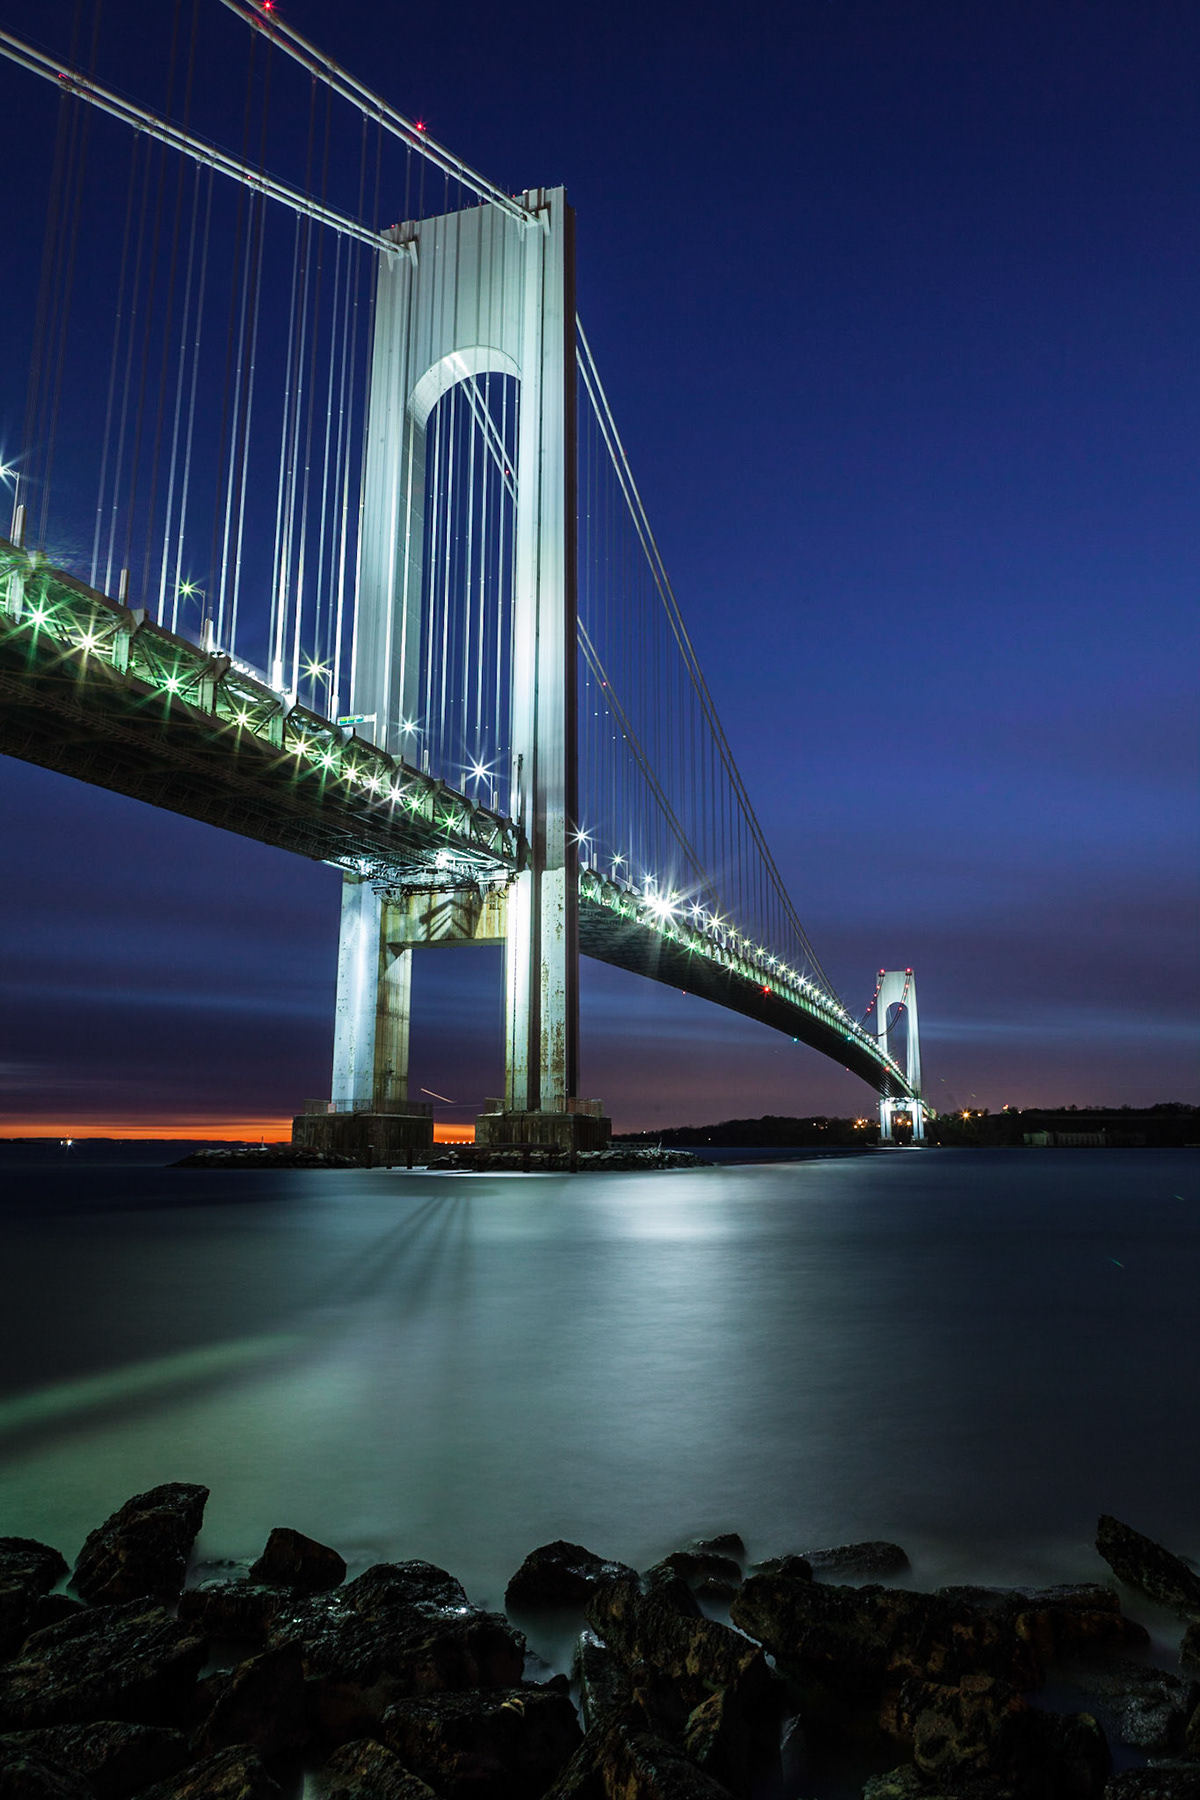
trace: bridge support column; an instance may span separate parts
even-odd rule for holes
[[[911,1099],[880,1096],[880,1142],[894,1143],[894,1114],[901,1109],[910,1111],[912,1119],[912,1143],[924,1142],[924,1111],[921,1099],[921,1067],[918,1014],[915,975],[910,970],[881,972],[877,997],[877,1036],[881,1051],[888,1052],[888,1013],[893,1004],[903,1009],[906,1021],[906,1077],[911,1093]]]
[[[344,1109],[387,1108],[408,1099],[409,1034],[412,950],[389,945],[386,927],[387,907],[369,882],[347,875],[344,880],[339,954],[332,1100]]]

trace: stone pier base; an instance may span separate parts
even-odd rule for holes
[[[610,1144],[612,1130],[611,1119],[593,1114],[553,1112],[506,1111],[485,1113],[476,1117],[476,1146],[491,1148],[535,1146],[571,1153],[603,1150]]]
[[[423,1156],[433,1147],[433,1119],[427,1115],[358,1112],[330,1114],[306,1114],[293,1118],[292,1143],[307,1149],[352,1156],[368,1167],[407,1162],[409,1152]]]

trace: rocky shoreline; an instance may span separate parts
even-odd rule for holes
[[[408,1166],[440,1172],[487,1173],[509,1172],[540,1173],[626,1172],[710,1167],[703,1159],[685,1150],[619,1145],[599,1151],[571,1153],[537,1146],[502,1148],[465,1145],[419,1153]],[[354,1156],[286,1144],[256,1146],[235,1144],[202,1148],[176,1161],[172,1167],[212,1170],[313,1169],[353,1169],[368,1166]],[[392,1167],[391,1163],[373,1166]]]
[[[452,1574],[420,1560],[378,1564],[351,1579],[339,1552],[287,1528],[274,1529],[255,1563],[186,1585],[209,1490],[171,1482],[133,1498],[89,1535],[72,1571],[58,1551],[28,1538],[0,1538],[0,1800],[294,1800],[303,1792],[333,1800],[808,1800],[855,1791],[868,1800],[1200,1800],[1200,1578],[1184,1560],[1110,1516],[1100,1519],[1096,1548],[1116,1580],[1034,1589],[903,1587],[909,1558],[893,1543],[843,1545],[751,1565],[736,1534],[693,1543],[642,1573],[564,1541],[536,1548],[507,1583],[505,1615],[475,1607]],[[1123,1610],[1122,1594],[1171,1610],[1187,1627],[1175,1667],[1153,1665],[1146,1628]],[[572,1673],[548,1675],[522,1634],[542,1621],[577,1634]],[[1030,1699],[1051,1687],[1060,1705]]]

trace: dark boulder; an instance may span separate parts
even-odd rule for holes
[[[505,1596],[506,1606],[511,1609],[528,1610],[581,1607],[597,1583],[634,1574],[626,1565],[602,1558],[582,1546],[559,1540],[538,1548],[530,1553],[508,1583]]]
[[[856,1587],[811,1582],[792,1576],[768,1574],[749,1578],[730,1610],[734,1624],[764,1645],[785,1673],[801,1681],[815,1681],[839,1696],[859,1702],[877,1702],[885,1688],[896,1688],[912,1675],[951,1686],[972,1672],[989,1674],[1022,1691],[1038,1685],[1040,1671],[1032,1648],[1020,1639],[1009,1605],[874,1586]]]
[[[779,1575],[792,1579],[809,1581],[813,1579],[812,1567],[806,1558],[791,1554],[786,1554],[781,1556],[767,1559],[754,1565],[751,1573],[760,1574]]]
[[[869,1541],[804,1552],[803,1560],[808,1563],[815,1578],[839,1581],[860,1579],[880,1581],[909,1572],[911,1562],[901,1546],[885,1541]]]
[[[0,1538],[0,1656],[10,1653],[32,1629],[51,1621],[34,1617],[36,1609],[58,1580],[67,1573],[69,1566],[59,1552],[35,1540],[12,1536]]]
[[[84,1776],[66,1766],[31,1751],[18,1750],[6,1751],[0,1747],[0,1800],[96,1800],[96,1791]]]
[[[1077,1683],[1102,1709],[1120,1741],[1148,1753],[1165,1754],[1183,1749],[1189,1717],[1200,1701],[1200,1684],[1145,1664],[1121,1659],[1098,1666],[1089,1665],[1077,1671]]]
[[[489,1800],[536,1800],[557,1778],[583,1740],[574,1707],[567,1693],[531,1686],[428,1695],[403,1701],[387,1709],[380,1734],[404,1765],[448,1800],[470,1800],[471,1796],[487,1796]]]
[[[588,1733],[580,1747],[544,1800],[729,1800],[728,1792],[667,1740],[621,1720]]]
[[[1110,1779],[1104,1790],[1104,1800],[1200,1800],[1200,1764],[1175,1764],[1124,1770]]]
[[[215,1701],[195,1736],[195,1747],[201,1755],[238,1745],[249,1746],[267,1758],[302,1749],[308,1738],[302,1645],[295,1641],[283,1643],[243,1662],[222,1684]]]
[[[207,1655],[207,1643],[162,1607],[136,1600],[122,1607],[92,1607],[27,1638],[17,1659],[0,1668],[0,1729],[9,1730],[114,1719],[149,1724],[175,1724],[184,1716],[197,1675]]]
[[[651,1596],[659,1607],[688,1618],[699,1618],[704,1616],[698,1600],[692,1588],[679,1573],[663,1564],[650,1569],[641,1579],[647,1594]]]
[[[595,1591],[586,1609],[590,1626],[623,1662],[630,1677],[635,1707],[659,1734],[685,1742],[692,1760],[735,1793],[746,1794],[778,1778],[780,1691],[759,1647],[728,1627],[706,1618],[688,1618],[665,1605],[653,1591],[643,1595],[635,1578],[605,1585]]]
[[[626,1713],[633,1703],[634,1695],[631,1677],[621,1660],[592,1630],[586,1629],[577,1641],[574,1659],[574,1675],[579,1689],[580,1705],[585,1727],[589,1730],[616,1715]]]
[[[740,1535],[735,1532],[725,1532],[711,1536],[692,1540],[685,1548],[689,1551],[697,1554],[715,1554],[732,1558],[741,1565],[745,1563],[747,1554],[746,1547]]]
[[[282,1790],[268,1773],[257,1754],[244,1746],[237,1746],[217,1752],[140,1794],[136,1800],[282,1800]]]
[[[1192,1617],[1200,1618],[1200,1576],[1170,1551],[1110,1515],[1102,1515],[1098,1525],[1096,1549],[1120,1580],[1137,1589],[1160,1604]]]
[[[296,1595],[275,1617],[270,1631],[273,1644],[298,1639],[320,1730],[333,1745],[371,1735],[386,1707],[414,1695],[474,1688],[511,1687],[522,1682],[525,1640],[503,1617],[473,1607],[454,1578],[428,1564],[380,1565],[331,1593],[307,1597]]]
[[[1184,1635],[1180,1649],[1180,1662],[1183,1667],[1200,1671],[1200,1621],[1189,1625]]]
[[[732,1599],[741,1583],[742,1575],[740,1565],[733,1559],[715,1552],[684,1551],[672,1553],[646,1571],[643,1579],[649,1588],[675,1580],[681,1580],[692,1593],[723,1601]]]
[[[274,1586],[292,1586],[308,1591],[325,1591],[338,1586],[344,1581],[347,1570],[346,1562],[337,1551],[291,1528],[276,1528],[271,1531],[262,1554],[248,1571],[249,1581]]]
[[[64,1725],[14,1733],[0,1739],[0,1757],[22,1754],[46,1759],[84,1776],[97,1800],[123,1800],[178,1770],[188,1759],[188,1742],[181,1732],[108,1719],[86,1725]]]
[[[277,1616],[290,1605],[294,1597],[284,1590],[243,1580],[209,1580],[184,1592],[179,1600],[178,1616],[207,1637],[250,1642],[264,1642]]]
[[[206,1487],[185,1483],[167,1483],[132,1498],[86,1538],[72,1577],[72,1586],[88,1603],[114,1605],[145,1597],[175,1600],[183,1588],[191,1548],[200,1528],[209,1491]]]
[[[436,1800],[432,1790],[404,1766],[396,1755],[384,1745],[369,1739],[360,1739],[342,1746],[333,1753],[322,1772],[322,1791],[328,1800]]]
[[[916,1680],[906,1683],[899,1696],[896,1713],[911,1739],[916,1772],[936,1791],[950,1794],[978,1783],[997,1784],[1031,1800],[1099,1800],[1112,1765],[1106,1741],[1096,1721],[1087,1714],[1059,1715],[1032,1709],[1010,1686],[985,1675],[972,1675],[953,1688]]]

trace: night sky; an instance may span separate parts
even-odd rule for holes
[[[848,1006],[864,1010],[880,966],[916,968],[928,1098],[938,1106],[1196,1101],[1196,761],[1200,14],[1189,0],[798,0],[795,5],[399,6],[392,0],[281,0],[293,22],[475,165],[511,188],[564,181],[579,215],[579,306],[718,708],[807,932]],[[340,877],[335,872],[9,760],[0,764],[1,1130],[254,1127],[328,1092]],[[584,1084],[628,1128],[758,1114],[869,1111],[871,1092],[810,1050],[699,1002],[585,963]],[[0,305],[0,460],[17,449],[28,359],[36,272],[56,100],[35,78],[0,62],[7,279]],[[499,954],[460,950],[417,959],[413,1086],[437,1092],[443,1119],[468,1119],[502,1079]],[[153,104],[146,22],[161,0],[103,0],[108,75]],[[40,42],[59,42],[74,0],[0,0],[0,24]],[[213,43],[237,51],[242,29],[211,0]]]

